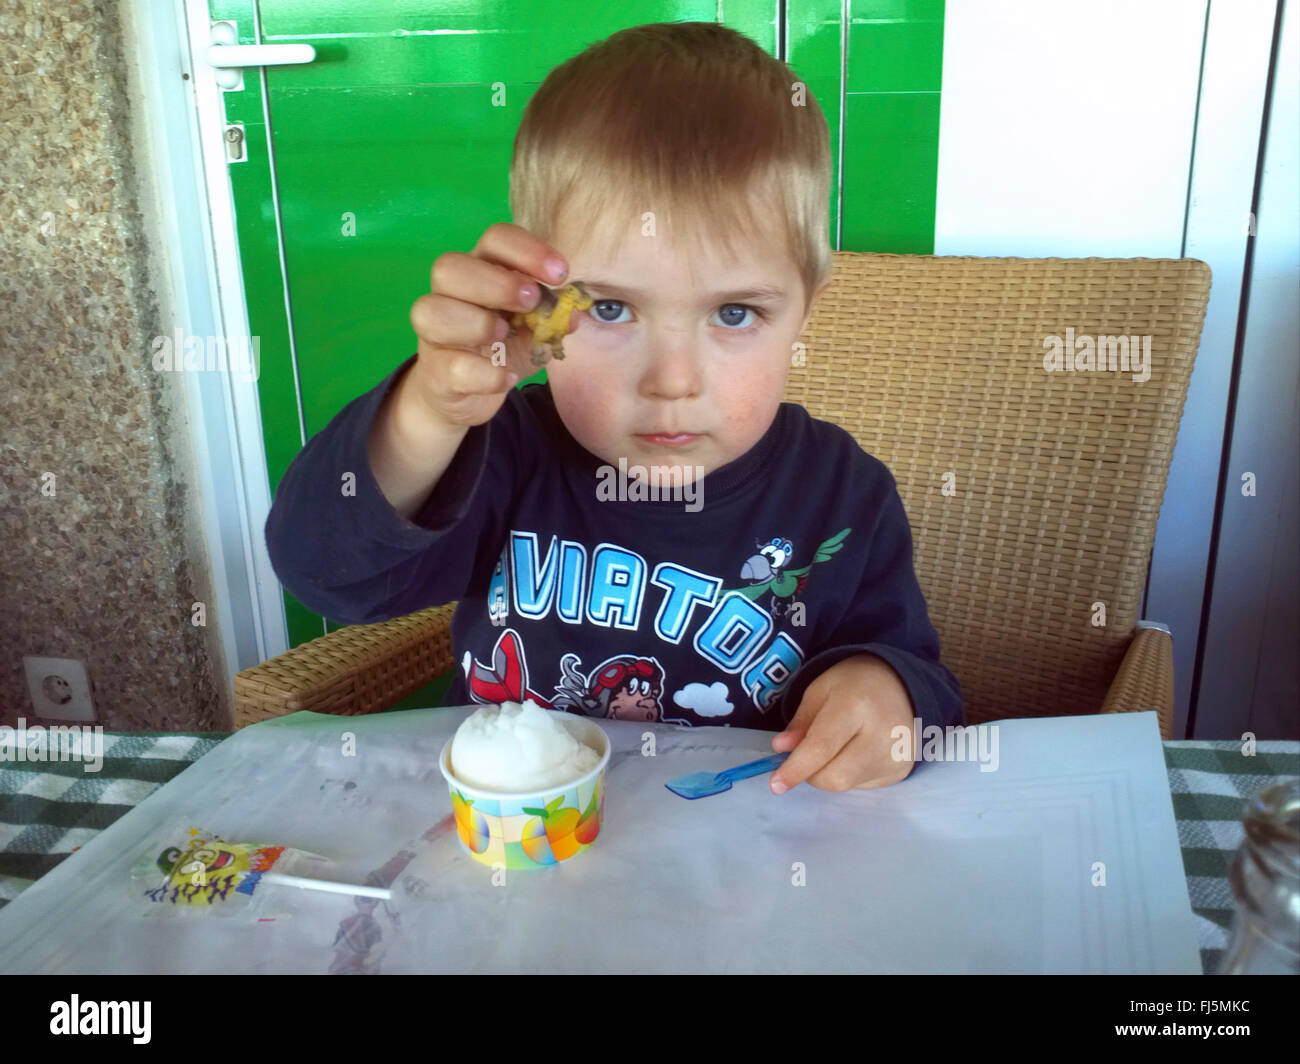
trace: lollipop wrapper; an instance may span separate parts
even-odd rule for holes
[[[205,913],[241,918],[263,919],[287,914],[298,888],[260,882],[270,870],[293,875],[332,878],[328,870],[331,862],[317,854],[277,844],[254,842],[232,842],[210,832],[192,829],[176,841],[142,857],[132,870],[131,893],[140,901],[139,914],[149,916],[183,916]]]

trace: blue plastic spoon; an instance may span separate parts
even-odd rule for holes
[[[721,793],[731,789],[733,782],[751,777],[775,769],[787,759],[789,751],[772,755],[719,772],[701,771],[686,774],[664,784],[668,789],[682,797],[689,799],[696,799]]]

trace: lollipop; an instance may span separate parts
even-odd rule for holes
[[[134,878],[156,878],[159,871],[163,879],[142,893],[152,902],[197,910],[216,908],[242,895],[252,897],[262,883],[277,884],[337,893],[389,899],[392,892],[387,888],[343,883],[289,874],[273,870],[277,863],[290,860],[286,855],[299,855],[310,860],[325,859],[277,844],[230,842],[212,833],[191,827],[186,845],[167,846],[156,858],[152,875],[139,871]]]

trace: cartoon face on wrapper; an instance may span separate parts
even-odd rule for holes
[[[166,875],[161,883],[144,892],[151,901],[198,908],[209,907],[232,900],[236,896],[251,896],[262,875],[273,867],[285,850],[284,846],[227,842],[215,836],[194,839],[188,847],[169,847],[162,852],[155,863]]]
[[[158,868],[165,873],[172,884],[178,886],[190,884],[203,885],[210,874],[223,874],[247,872],[250,868],[249,856],[245,848],[219,846],[215,847],[203,846],[185,850],[174,846],[163,851],[157,861]]]

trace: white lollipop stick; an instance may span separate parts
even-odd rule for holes
[[[269,871],[260,873],[260,880],[273,883],[340,894],[369,897],[385,900],[391,900],[391,892],[389,888],[349,884],[297,876]]]

